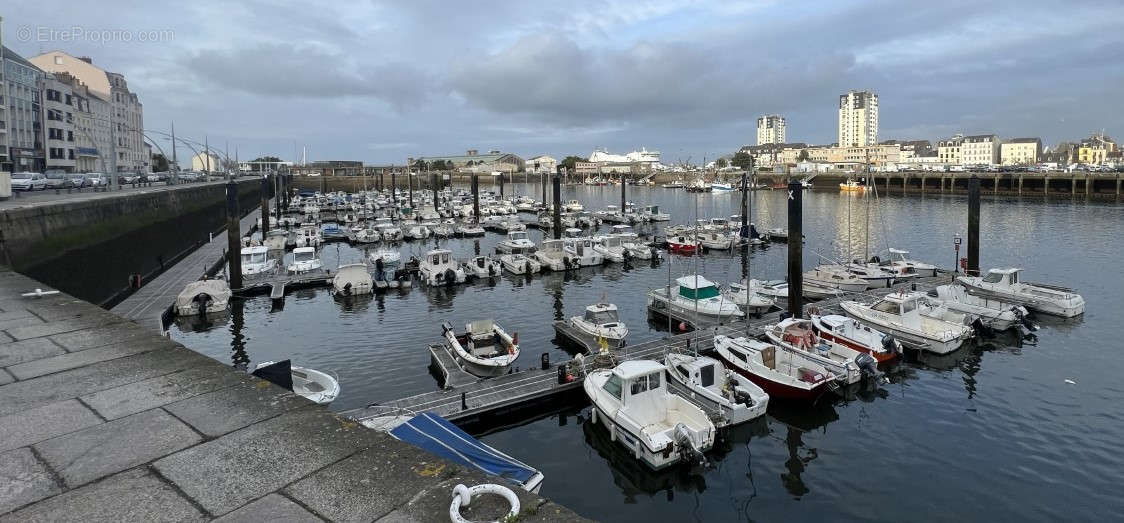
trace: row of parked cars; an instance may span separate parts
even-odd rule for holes
[[[18,191],[31,191],[53,189],[62,189],[109,186],[110,182],[109,176],[103,173],[69,173],[62,171],[49,171],[45,173],[27,172],[20,172],[11,174],[12,189]],[[119,184],[131,184],[147,182],[166,182],[174,176],[182,183],[186,182],[205,181],[206,177],[202,172],[184,171],[176,175],[167,172],[155,173],[119,173]]]

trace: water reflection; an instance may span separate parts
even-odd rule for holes
[[[231,361],[234,367],[245,371],[250,361],[250,358],[246,350],[246,340],[243,333],[244,325],[245,302],[242,300],[231,300],[230,304],[231,310],[230,312],[231,316],[230,328],[231,336]]]
[[[671,467],[657,471],[650,469],[622,446],[612,441],[609,433],[603,424],[595,424],[587,420],[582,423],[582,430],[586,444],[595,450],[600,457],[609,465],[614,483],[619,489],[626,504],[633,504],[637,502],[637,497],[642,495],[650,497],[663,494],[669,502],[674,500],[675,492],[688,493],[700,493],[706,491],[706,481],[702,474],[684,467]]]

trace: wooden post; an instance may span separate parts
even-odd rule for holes
[[[802,264],[802,191],[799,183],[789,183],[787,191],[788,205],[788,304],[788,310],[792,317],[801,318],[803,306],[802,285],[802,277],[803,273]]]
[[[560,239],[562,231],[561,222],[561,193],[560,189],[561,185],[561,178],[560,174],[555,174],[553,178],[553,231],[554,239]]]
[[[967,262],[966,274],[969,276],[977,276],[980,274],[979,263],[979,247],[980,241],[979,237],[980,203],[980,180],[977,176],[973,175],[969,181],[968,233]]]
[[[622,215],[624,214],[626,205],[626,182],[624,174],[622,172],[621,179],[621,198],[620,211]]]
[[[474,172],[471,176],[471,188],[473,196],[473,217],[476,222],[479,223],[479,217],[480,213],[479,208],[479,191],[478,174]]]
[[[240,236],[238,202],[238,184],[232,179],[226,185],[226,200],[228,252],[228,284],[233,289],[238,289],[242,287],[242,280],[240,258],[241,243]]]
[[[747,171],[743,171],[741,179],[742,194],[741,209],[741,219],[740,236],[744,242],[748,245],[749,234],[747,205],[749,196],[750,189],[748,183],[748,176]]]
[[[1018,195],[1021,196],[1023,191],[1023,186],[1024,176],[1020,174],[1018,178]]]
[[[267,233],[269,232],[269,191],[270,182],[268,175],[264,175],[261,181],[261,232],[263,243]]]

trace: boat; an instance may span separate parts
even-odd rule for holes
[[[514,219],[508,219],[495,224],[493,227],[496,231],[507,234],[508,233],[518,231],[526,231],[526,225]]]
[[[287,266],[288,273],[299,274],[305,273],[322,268],[322,262],[316,254],[316,249],[312,247],[299,247],[294,250],[294,261]]]
[[[862,263],[859,261],[853,261],[852,263],[828,266],[837,270],[843,270],[851,273],[868,282],[867,289],[884,288],[889,288],[895,283],[897,274],[886,270],[880,265],[876,263]]]
[[[330,403],[340,394],[340,387],[338,379],[324,372],[304,367],[292,366],[290,360],[284,360],[279,362],[265,361],[257,364],[251,373],[256,376],[278,385],[318,404],[325,405]]]
[[[566,202],[563,206],[563,210],[567,212],[580,212],[584,210],[584,206],[580,201],[575,199],[571,199]]]
[[[713,447],[716,429],[703,410],[681,397],[669,392],[664,379],[664,365],[650,360],[633,360],[621,363],[614,368],[591,371],[584,381],[583,388],[593,407],[590,419],[592,423],[603,423],[613,439],[632,452],[635,457],[652,469],[659,470],[681,462],[700,464],[705,460],[703,453]]]
[[[496,247],[497,253],[514,254],[526,254],[533,253],[536,249],[535,243],[528,238],[528,233],[524,230],[508,232],[506,239],[499,243]]]
[[[303,223],[298,232],[295,245],[298,247],[317,247],[322,243],[323,239],[319,229],[314,223]]]
[[[765,414],[769,399],[768,394],[746,377],[727,369],[722,362],[714,358],[675,353],[668,353],[664,361],[672,390],[713,412],[718,412],[719,416],[715,423],[718,428],[736,425],[755,419]]]
[[[542,472],[478,440],[447,420],[431,412],[414,415],[396,413],[364,419],[359,422],[367,427],[385,432],[397,439],[415,446],[433,455],[469,470],[478,470],[488,475],[500,478],[532,493],[539,493],[545,477]]]
[[[354,240],[356,243],[367,244],[377,242],[381,240],[381,235],[378,229],[371,227],[364,227],[354,233]]]
[[[849,385],[860,381],[865,374],[873,375],[877,374],[877,360],[871,355],[856,350],[846,345],[816,336],[810,320],[797,318],[788,318],[778,323],[765,327],[765,336],[778,348],[788,351],[798,351],[803,356],[819,364],[834,375],[838,383]]]
[[[503,268],[513,274],[520,275],[537,273],[541,270],[542,266],[539,261],[522,254],[507,254],[499,256],[499,260]]]
[[[204,279],[188,283],[182,291],[177,295],[174,306],[174,310],[178,316],[191,316],[222,312],[228,308],[232,292],[226,281],[221,279]]]
[[[701,178],[697,178],[685,187],[688,192],[710,192],[712,189],[711,185],[707,183]]]
[[[273,229],[268,232],[263,240],[262,245],[266,247],[270,250],[281,251],[285,250],[285,247],[288,242],[289,233],[286,231],[278,229]]]
[[[717,323],[743,318],[744,314],[733,302],[722,297],[716,284],[699,275],[691,275],[678,278],[670,289],[672,298],[668,299],[667,288],[661,287],[649,291],[647,301],[650,309],[669,311],[677,317],[696,317],[700,322]]]
[[[404,234],[401,228],[392,223],[389,218],[381,218],[376,221],[375,226],[379,231],[383,241],[392,242],[400,241],[404,239]]]
[[[604,260],[602,255],[593,249],[592,240],[587,237],[572,237],[563,239],[563,250],[565,253],[568,267],[576,268],[603,265]]]
[[[1037,330],[1028,318],[1028,310],[1023,306],[1005,302],[992,298],[970,294],[965,287],[958,285],[940,285],[931,290],[927,294],[929,298],[939,300],[949,309],[977,317],[986,326],[997,331],[1004,331],[1017,326],[1023,326],[1030,330]]]
[[[759,293],[757,288],[753,288],[753,285],[748,285],[744,282],[738,282],[730,283],[728,288],[722,292],[725,298],[736,305],[745,309],[747,313],[751,313],[758,316],[775,306],[775,299],[770,296]]]
[[[339,266],[336,273],[333,277],[332,282],[333,293],[337,296],[349,296],[369,294],[373,292],[373,279],[365,263],[353,263]]]
[[[482,255],[474,256],[470,261],[463,262],[461,266],[465,274],[477,279],[496,277],[502,273],[503,268],[500,262],[488,256]]]
[[[569,318],[568,323],[585,347],[600,346],[606,349],[616,349],[624,346],[628,330],[626,325],[619,318],[617,305],[602,302],[585,307],[583,315]]]
[[[715,182],[711,184],[711,188],[712,192],[728,192],[733,191],[733,186],[728,183],[723,183]]]
[[[869,286],[869,282],[847,271],[839,266],[829,265],[823,265],[803,273],[803,282],[807,282],[816,285],[840,290],[846,292],[861,292],[866,290]]]
[[[659,206],[655,205],[649,205],[642,210],[640,214],[649,221],[669,221],[671,217],[668,213],[661,212]]]
[[[831,388],[836,387],[835,376],[820,365],[797,352],[778,350],[775,345],[750,338],[742,337],[733,338],[719,333],[713,339],[714,349],[719,358],[731,369],[750,380],[764,390],[772,400],[780,399],[813,402]]]
[[[243,276],[259,275],[274,270],[278,260],[268,257],[268,248],[263,246],[242,247],[240,251],[241,261],[241,272]]]
[[[841,191],[850,192],[863,192],[867,190],[866,186],[862,185],[856,180],[851,179],[846,181],[839,184]]]
[[[335,223],[322,223],[320,232],[324,242],[330,241],[345,240],[347,239],[347,233]]]
[[[937,276],[938,270],[936,266],[915,260],[909,259],[909,251],[891,248],[889,250],[889,258],[886,262],[896,274],[902,275],[915,274],[919,276]]]
[[[787,298],[789,285],[787,281],[781,280],[750,280],[749,285],[751,289],[759,294],[775,298]],[[802,281],[802,293],[805,298],[812,299],[821,299],[840,296],[845,293],[839,289],[826,287],[807,281]]]
[[[728,250],[732,248],[734,244],[734,237],[718,230],[704,230],[699,233],[697,237],[698,243],[704,248],[710,250]]]
[[[381,249],[369,254],[369,258],[372,264],[376,263],[377,261],[381,259],[384,266],[391,266],[398,265],[400,262],[401,256],[399,251],[395,249]]]
[[[677,189],[686,187],[686,184],[680,179],[675,180],[675,181],[662,184],[661,187],[668,189]]]
[[[466,282],[466,275],[465,271],[452,256],[451,250],[443,249],[435,249],[427,252],[419,264],[418,274],[424,284],[431,286],[449,286]]]
[[[433,227],[432,230],[433,236],[439,238],[447,238],[451,237],[456,233],[453,227],[447,224],[440,224]]]
[[[492,377],[505,374],[520,354],[517,338],[517,334],[509,335],[492,320],[478,320],[466,324],[464,333],[457,335],[448,321],[442,324],[443,334],[458,363],[462,365],[467,372],[479,377]]]
[[[1021,305],[1032,311],[1063,317],[1075,317],[1084,313],[1086,307],[1084,298],[1073,289],[1045,284],[1020,282],[1019,275],[1023,268],[994,268],[989,270],[986,276],[981,277],[959,276],[956,281],[967,288],[970,294],[989,297]]]
[[[428,226],[424,225],[414,225],[407,227],[404,233],[404,238],[410,240],[420,240],[427,239],[432,236],[432,232]]]
[[[541,247],[536,250],[532,255],[543,267],[555,271],[562,271],[570,268],[566,253],[563,248],[564,244],[563,240],[544,240]]]
[[[593,238],[593,248],[597,253],[601,254],[606,261],[617,263],[623,263],[628,254],[623,245],[620,237],[611,234],[609,235],[600,235]]]
[[[666,240],[669,252],[676,254],[694,254],[699,251],[700,245],[696,240],[685,235],[679,235],[674,237],[670,236]]]
[[[974,334],[970,326],[935,319],[920,313],[918,301],[923,294],[903,292],[890,294],[871,304],[848,300],[840,302],[840,306],[847,315],[874,328],[893,335],[905,346],[940,354],[952,353]]]
[[[455,228],[455,235],[463,237],[477,237],[485,235],[485,229],[478,224],[470,222],[466,222],[459,225]]]
[[[612,226],[613,234],[620,239],[621,246],[628,257],[644,260],[650,260],[659,256],[658,252],[656,249],[641,241],[637,234],[633,232],[631,226],[622,224]]]
[[[872,328],[853,319],[840,315],[826,315],[810,314],[811,325],[815,334],[822,339],[845,345],[855,350],[869,354],[879,363],[889,361],[899,356],[902,352],[902,345],[892,336]]]

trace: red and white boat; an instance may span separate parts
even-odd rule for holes
[[[699,243],[696,239],[681,235],[680,235],[667,238],[667,244],[669,252],[680,254],[693,254],[699,251],[700,247]]]
[[[803,356],[821,365],[835,376],[838,383],[847,385],[856,383],[862,379],[864,372],[864,365],[873,375],[877,363],[873,357],[850,347],[816,335],[813,331],[810,320],[795,318],[788,318],[775,325],[765,327],[765,333],[769,341],[776,345],[779,349],[798,352]]]
[[[713,340],[715,351],[728,367],[749,379],[769,394],[770,398],[804,401],[815,401],[835,383],[836,377],[821,365],[794,351],[780,350],[774,345],[745,337],[731,338],[724,335],[716,335]]]
[[[857,351],[866,353],[872,356],[880,363],[892,360],[902,353],[902,345],[892,336],[879,331],[848,317],[839,315],[821,315],[811,314],[811,323],[814,334],[825,340],[844,345]]]

